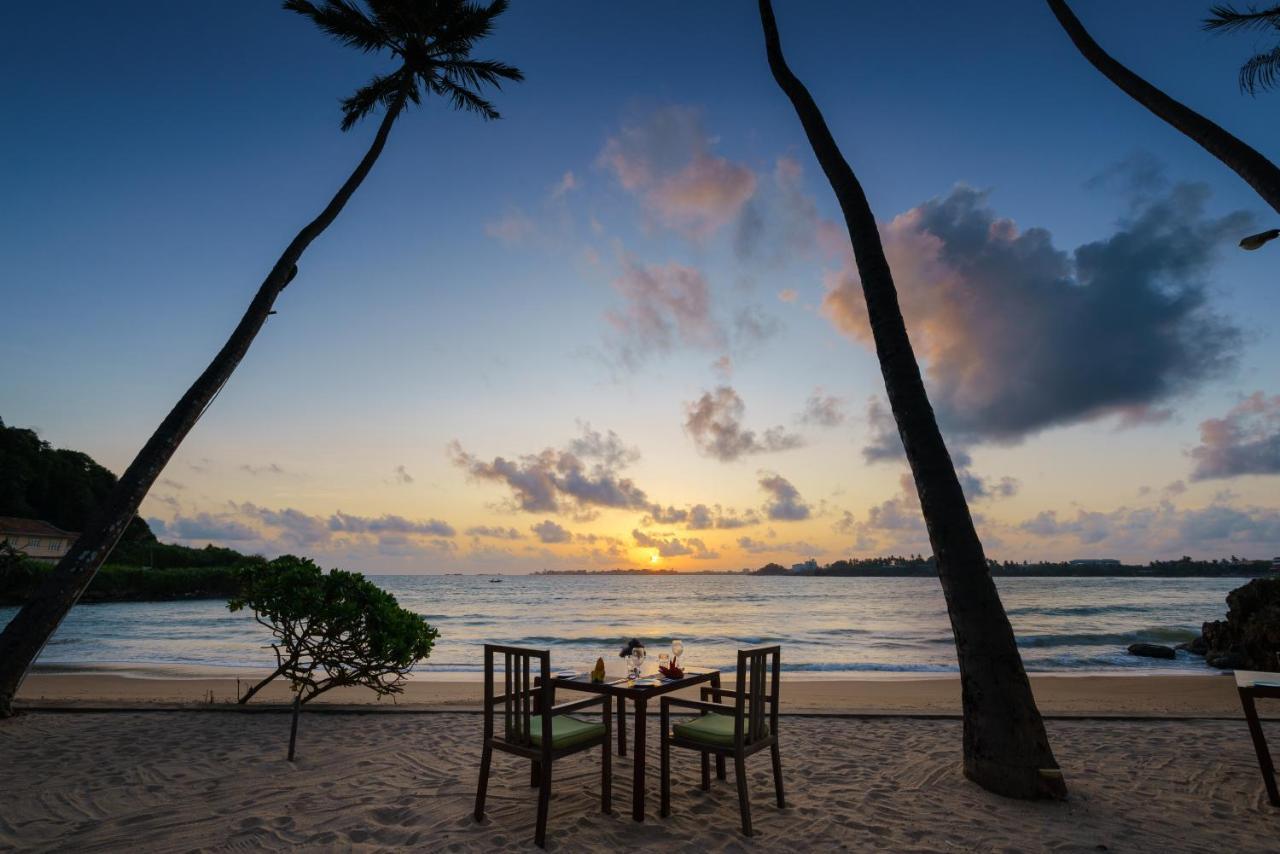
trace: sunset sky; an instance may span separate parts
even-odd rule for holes
[[[711,570],[930,550],[886,404],[842,220],[790,106],[768,73],[754,3],[517,3],[477,53],[516,64],[528,79],[493,96],[504,118],[491,124],[432,101],[398,121],[382,159],[337,223],[314,244],[245,361],[173,460],[141,511],[164,541],[312,555],[323,563],[376,572],[497,572],[648,566]],[[1043,4],[1017,0],[974,7],[921,2],[777,4],[785,51],[819,103],[876,210],[913,341],[990,557],[1002,560],[1280,555],[1280,351],[1276,281],[1280,243],[1250,254],[1234,247],[1242,236],[1280,223],[1240,178],[1116,90],[1078,55]],[[0,80],[8,110],[0,169],[1,417],[120,471],[221,344],[288,239],[323,205],[369,144],[373,122],[340,133],[338,101],[389,62],[343,48],[273,2],[175,3],[21,4],[8,11]],[[1266,36],[1213,36],[1199,30],[1208,2],[1075,2],[1080,18],[1116,57],[1273,158],[1280,157],[1280,94],[1239,95],[1235,70]]]

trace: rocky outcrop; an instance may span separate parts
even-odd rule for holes
[[[1208,645],[1203,636],[1198,634],[1193,640],[1177,644],[1175,650],[1184,650],[1194,655],[1201,656],[1205,656],[1208,651]]]
[[[1218,668],[1275,671],[1280,669],[1277,657],[1280,652],[1280,577],[1255,579],[1227,594],[1228,611],[1226,620],[1207,622],[1203,625],[1202,636],[1206,644],[1206,663]]]
[[[1148,643],[1133,643],[1126,649],[1130,655],[1153,658],[1172,659],[1176,658],[1176,653],[1174,649],[1164,645]]]

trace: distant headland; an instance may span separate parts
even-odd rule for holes
[[[1177,560],[1152,561],[1146,564],[1128,564],[1112,559],[1081,559],[1066,561],[1011,562],[988,561],[993,577],[1223,577],[1253,578],[1280,572],[1280,559],[1243,559],[1236,556],[1221,559],[1197,560],[1184,556]],[[572,575],[714,575],[805,577],[932,577],[937,574],[933,556],[912,555],[838,560],[822,566],[812,559],[789,567],[771,562],[761,567],[732,570],[681,571],[653,568],[590,570],[544,570],[534,574],[551,576]]]

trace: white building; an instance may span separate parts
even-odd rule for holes
[[[78,536],[78,533],[64,531],[44,521],[9,517],[0,517],[0,543],[6,542],[13,548],[24,553],[27,557],[44,561],[55,562],[61,559]]]

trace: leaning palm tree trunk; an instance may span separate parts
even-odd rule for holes
[[[793,104],[812,147],[838,199],[848,227],[887,394],[912,471],[947,604],[958,654],[962,690],[964,772],[969,778],[995,793],[1018,798],[1064,797],[1067,790],[1048,741],[1006,614],[996,589],[953,464],[936,421],[907,332],[873,214],[857,178],[842,155],[811,95],[785,63],[770,0],[759,0],[768,58],[774,78]]]
[[[1140,104],[1191,139],[1239,175],[1276,211],[1280,213],[1280,169],[1256,150],[1210,120],[1175,100],[1108,55],[1086,30],[1064,0],[1047,0],[1049,7],[1080,53],[1110,81]]]
[[[159,426],[125,472],[69,551],[0,635],[0,718],[12,715],[12,701],[32,663],[89,584],[133,517],[142,501],[178,447],[238,365],[272,311],[276,298],[297,273],[296,264],[309,245],[333,222],[370,171],[383,149],[390,131],[405,102],[402,94],[388,109],[366,154],[323,211],[297,234],[263,282],[245,314],[221,350]]]

